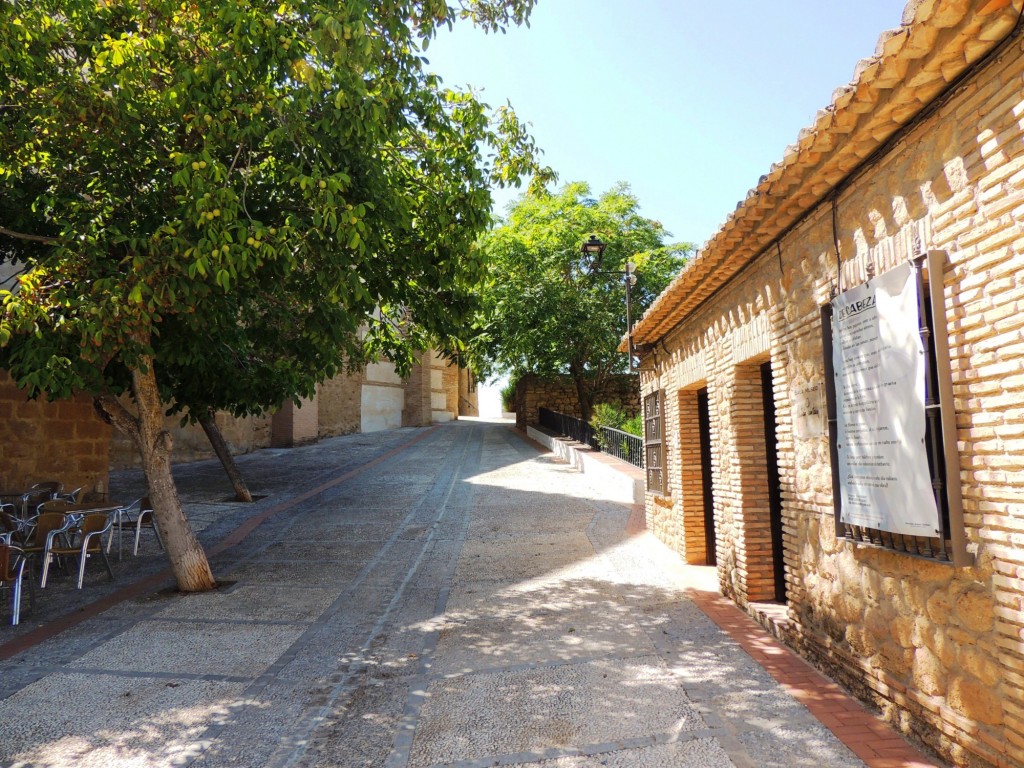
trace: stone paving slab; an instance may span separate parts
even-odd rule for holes
[[[512,764],[514,768],[524,768],[528,765],[537,768],[632,768],[639,765],[648,768],[718,768],[729,768],[734,765],[728,755],[714,738],[694,738],[687,740],[653,746],[594,753],[590,755],[573,756],[535,762]]]
[[[529,753],[541,756],[549,749],[604,744],[641,737],[653,733],[676,734],[704,727],[704,721],[658,657],[648,656],[459,676],[431,683],[408,765],[413,766],[442,764],[463,760]]]
[[[15,757],[14,766],[57,766],[98,768],[152,764],[153,755],[163,755],[164,765],[200,754],[203,748],[199,740],[211,723],[226,720],[238,706],[238,697],[247,684],[240,682],[102,674],[55,673],[0,702],[0,720],[3,724],[0,752],[6,760]],[[91,706],[81,707],[81,701],[91,701]]]
[[[651,654],[654,649],[647,634],[627,616],[610,612],[601,613],[578,611],[544,613],[495,619],[483,616],[448,624],[441,630],[432,669],[433,673],[442,675],[533,663],[545,664],[603,657],[621,658]]]

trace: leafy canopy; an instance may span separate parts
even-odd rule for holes
[[[640,216],[638,200],[623,183],[594,198],[587,183],[577,182],[563,186],[557,193],[527,194],[512,205],[506,222],[483,237],[481,248],[488,257],[490,273],[482,301],[485,305],[480,354],[498,369],[543,375],[570,374],[587,391],[581,394],[581,409],[586,419],[590,405],[583,402],[611,373],[628,370],[625,356],[615,350],[626,331],[624,272],[628,260],[636,264],[637,281],[631,290],[634,320],[645,310],[681,268],[693,247],[688,244],[667,245],[668,234],[659,222]],[[581,253],[581,246],[593,233],[607,244],[599,263]]]
[[[348,0],[341,2],[50,0],[0,2],[0,259],[16,259],[22,272],[14,292],[0,291],[0,362],[30,394],[115,393],[125,390],[130,374],[153,360],[163,397],[197,409],[226,408],[240,415],[313,393],[314,384],[351,362],[386,353],[407,364],[412,346],[452,334],[471,306],[464,298],[485,272],[474,242],[489,224],[490,185],[514,184],[535,170],[535,146],[509,107],[493,113],[472,94],[448,89],[424,67],[423,51],[438,28],[462,16],[493,30],[524,21],[535,0],[466,0],[458,7],[434,0]]]

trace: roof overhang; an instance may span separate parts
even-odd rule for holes
[[[796,141],[747,194],[717,232],[660,295],[633,328],[633,340],[640,350],[657,342],[855,173],[860,166],[973,66],[1012,34],[1021,20],[1024,0],[973,0],[966,2],[942,2],[938,0],[909,0],[901,27],[882,33],[873,56],[858,62],[852,83],[835,90],[831,104],[817,113],[814,124],[802,130]]]

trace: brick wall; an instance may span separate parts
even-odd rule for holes
[[[430,383],[431,378],[429,361],[430,357],[428,353],[421,353],[417,356],[418,360],[406,381],[404,396],[404,403],[402,425],[412,427],[430,425],[431,397]]]
[[[783,540],[791,643],[878,706],[893,724],[918,736],[955,764],[1024,766],[1024,126],[1024,43],[1019,39],[839,193],[835,210],[845,288],[898,265],[921,248],[947,252],[946,274],[930,276],[943,282],[948,316],[966,534],[975,565],[960,569],[835,539],[828,431],[817,408],[824,376],[819,310],[837,279],[831,206],[815,208],[782,237],[781,242],[684,318],[644,362],[642,392],[665,390],[669,485],[666,494],[647,494],[648,525],[689,561],[702,559],[704,533],[696,421],[696,391],[706,385],[710,397],[714,510],[720,587],[742,604],[771,597],[773,555],[766,534],[764,405],[757,373],[760,363],[771,361],[783,508]]]
[[[446,404],[445,408],[448,413],[452,414],[452,418],[457,418],[460,411],[460,370],[457,366],[449,364],[442,360],[444,364],[443,373],[443,380]]]
[[[0,466],[0,485],[5,490],[19,490],[32,483],[47,480],[58,480],[69,490],[83,486],[93,490],[108,487],[108,451],[112,430],[96,414],[90,397],[78,396],[70,400],[51,403],[44,400],[30,400],[14,384],[6,372],[0,370],[0,442],[3,460]]]
[[[524,376],[518,381],[515,398],[517,427],[524,430],[528,424],[536,424],[539,418],[539,411],[541,407],[579,418],[580,412],[575,386],[568,376],[544,378],[532,374]],[[610,377],[606,386],[594,399],[594,404],[607,403],[615,405],[629,415],[634,415],[640,412],[639,380],[636,375],[623,374]]]

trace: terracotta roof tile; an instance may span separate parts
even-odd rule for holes
[[[727,217],[719,231],[709,240],[637,323],[633,336],[638,343],[652,343],[662,336],[824,197],[853,170],[940,93],[971,64],[996,46],[1013,28],[1020,17],[1024,0],[910,0],[904,10],[902,27],[881,33],[873,56],[857,63],[852,82],[834,90],[831,104],[818,112],[812,125],[800,131],[795,143],[785,148],[781,159],[759,178],[757,184]]]

